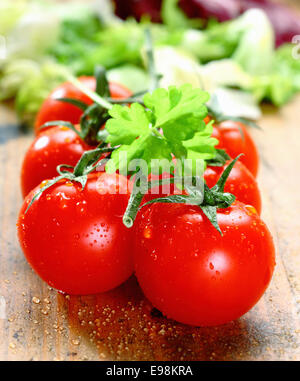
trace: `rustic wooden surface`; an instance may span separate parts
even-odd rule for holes
[[[263,131],[253,131],[261,156],[259,181],[263,194],[263,217],[272,231],[277,249],[277,265],[273,280],[266,294],[253,310],[237,321],[215,328],[191,328],[166,319],[158,314],[143,296],[134,277],[114,291],[95,296],[75,297],[64,296],[51,289],[36,276],[25,261],[17,241],[15,224],[18,210],[22,202],[19,187],[19,173],[22,157],[32,138],[31,134],[21,132],[11,108],[0,106],[0,160],[1,164],[0,187],[0,295],[6,304],[6,316],[0,314],[0,360],[95,360],[99,359],[150,360],[300,360],[299,332],[300,280],[300,184],[299,173],[300,151],[300,97],[278,112],[271,107],[265,107],[262,122]]]
[[[277,251],[277,265],[272,282],[266,294],[252,310],[239,320],[220,327],[210,328],[192,328],[166,319],[158,314],[143,296],[134,277],[116,290],[95,296],[75,297],[60,294],[50,288],[35,275],[25,260],[19,247],[16,235],[16,222],[18,210],[22,202],[19,186],[19,174],[22,157],[33,136],[20,131],[12,108],[0,106],[0,161],[1,165],[0,184],[0,360],[102,360],[106,359],[129,360],[300,360],[300,323],[299,319],[300,307],[300,167],[300,96],[279,112],[271,107],[264,107],[264,116],[261,121],[262,131],[253,131],[261,156],[261,166],[258,180],[263,194],[263,218],[273,233]],[[290,4],[299,7],[296,1],[288,0]]]

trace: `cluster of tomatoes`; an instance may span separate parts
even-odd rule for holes
[[[222,235],[213,226],[198,206],[194,205],[167,203],[155,203],[145,206],[139,213],[133,227],[129,230],[121,221],[128,204],[132,187],[131,180],[119,174],[112,175],[105,172],[93,172],[89,174],[84,189],[79,182],[64,178],[47,188],[47,182],[57,176],[57,166],[62,164],[74,167],[84,153],[96,147],[89,144],[71,129],[63,126],[56,126],[40,129],[45,122],[60,120],[78,124],[83,112],[75,105],[59,101],[58,98],[72,98],[92,105],[92,100],[71,84],[65,83],[52,92],[41,108],[36,120],[35,130],[36,136],[24,157],[21,176],[21,186],[24,199],[17,224],[19,240],[25,255],[32,267],[50,286],[69,294],[87,294],[104,292],[121,284],[134,273],[147,298],[168,317],[183,323],[200,326],[222,324],[242,316],[260,299],[271,279],[275,263],[274,246],[270,232],[260,218],[261,198],[255,177],[257,173],[259,160],[256,147],[245,125],[228,120],[214,126],[213,135],[219,142],[218,148],[225,149],[228,155],[234,159],[240,152],[244,154],[231,171],[224,189],[236,196],[236,201],[227,208],[217,210],[217,219]],[[205,169],[204,178],[209,188],[214,186],[227,166],[228,162],[223,167],[209,166]],[[115,83],[109,83],[111,98],[119,99],[131,97],[130,91]],[[87,87],[94,90],[96,85],[94,77],[83,77],[79,79]],[[45,188],[42,194],[32,203],[35,196],[41,187]],[[117,191],[110,192],[111,187],[118,187]]]

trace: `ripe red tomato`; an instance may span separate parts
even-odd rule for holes
[[[256,178],[258,170],[259,162],[259,155],[255,144],[251,136],[244,125],[238,122],[228,120],[219,124],[218,127],[214,126],[212,136],[218,139],[219,141],[217,148],[225,149],[228,155],[233,158],[237,157],[239,154],[244,153],[240,160],[250,171]]]
[[[66,127],[58,126],[47,129],[36,137],[27,151],[23,160],[21,171],[21,188],[23,196],[24,197],[35,187],[43,181],[43,180],[52,178],[57,175],[56,167],[61,164],[66,164],[74,166],[79,160],[82,155],[85,151],[93,148],[85,143],[75,132]]]
[[[80,183],[63,180],[44,191],[40,198],[34,202],[26,213],[25,212],[30,202],[41,186],[36,187],[26,198],[20,211],[17,225],[19,241],[27,260],[40,277],[52,287],[70,294],[89,294],[107,291],[121,284],[133,273],[133,267],[131,254],[132,248],[132,237],[133,231],[125,227],[122,222],[122,216],[126,208],[129,197],[127,188],[129,184],[127,178],[116,174],[110,175],[102,172],[89,175],[86,186],[83,191]],[[111,194],[113,188],[116,194]]]
[[[234,194],[239,201],[245,204],[248,204],[254,206],[259,215],[261,212],[261,197],[257,182],[253,175],[251,173],[241,162],[237,161],[234,166],[230,173],[225,185],[224,191]],[[205,181],[209,188],[213,187],[217,182],[224,170],[228,166],[229,162],[224,166],[220,167],[212,166],[207,167],[205,171],[204,176]]]
[[[153,204],[142,210],[135,223],[134,258],[136,276],[143,291],[152,304],[168,317],[183,323],[196,326],[210,326],[222,324],[238,318],[244,314],[256,304],[266,289],[271,279],[275,263],[275,252],[271,234],[254,209],[239,202],[235,202],[228,208],[218,210],[217,217],[223,236],[210,223],[199,207],[182,204]]]
[[[74,132],[61,126],[51,127],[41,130],[29,148],[23,160],[21,175],[21,186],[23,198],[36,186],[44,180],[57,176],[56,167],[61,164],[75,165],[85,151],[94,148],[87,144]],[[65,83],[57,88],[48,98],[44,103],[37,118],[36,127],[36,134],[38,131],[38,127],[47,121],[56,120],[65,120],[74,123],[78,120],[83,112],[76,107],[66,103],[55,100],[55,98],[62,97],[68,97],[78,99],[91,104],[91,100],[88,98],[75,87],[69,83]],[[130,91],[115,83],[110,83],[111,96],[114,98],[125,98],[131,95]],[[96,81],[94,77],[80,77],[81,81],[89,88],[94,89],[96,85]]]
[[[74,124],[78,124],[83,111],[75,106],[64,102],[58,101],[57,98],[71,98],[90,104],[94,103],[88,96],[83,93],[71,83],[65,82],[52,91],[48,97],[43,103],[39,112],[37,115],[35,123],[35,132],[36,134],[40,133],[40,127],[47,122],[58,120],[68,121]],[[132,94],[128,89],[119,84],[111,82],[109,85],[112,98],[119,99],[130,97]],[[78,79],[88,88],[95,91],[96,87],[96,81],[95,77],[89,76],[83,76]]]

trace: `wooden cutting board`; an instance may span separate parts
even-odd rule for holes
[[[102,360],[106,359],[129,360],[300,360],[299,332],[300,282],[300,167],[300,96],[280,111],[269,106],[263,108],[264,116],[260,123],[264,131],[252,130],[253,134],[259,148],[261,157],[261,166],[258,180],[263,194],[263,217],[273,233],[277,250],[277,266],[272,282],[267,292],[254,309],[237,321],[216,328],[193,328],[163,318],[143,296],[134,277],[116,290],[95,296],[75,297],[64,296],[51,289],[34,274],[23,257],[16,236],[16,222],[18,210],[22,202],[19,186],[19,175],[22,158],[32,139],[32,135],[21,131],[11,108],[0,106],[0,289],[0,360]]]
[[[300,143],[300,96],[288,105],[279,111],[271,107],[264,107],[264,116],[260,123],[264,131],[252,131],[261,154],[261,166],[258,180],[263,196],[263,218],[273,233],[277,251],[277,264],[272,282],[266,294],[252,310],[239,320],[220,327],[206,328],[193,328],[166,319],[159,314],[143,296],[134,277],[114,291],[93,296],[77,297],[64,296],[51,289],[34,274],[25,260],[19,247],[16,235],[16,222],[18,210],[22,202],[19,187],[19,175],[22,158],[33,136],[20,131],[12,108],[0,106],[0,319],[0,360],[194,360],[300,360],[300,323],[299,319],[300,305]],[[298,0],[284,0],[297,11],[299,7]]]

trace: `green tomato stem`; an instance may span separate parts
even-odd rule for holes
[[[71,75],[68,75],[67,80],[71,83],[89,97],[96,103],[105,108],[109,110],[113,107],[113,105],[102,97],[96,93],[89,89],[81,83],[78,79]]]

